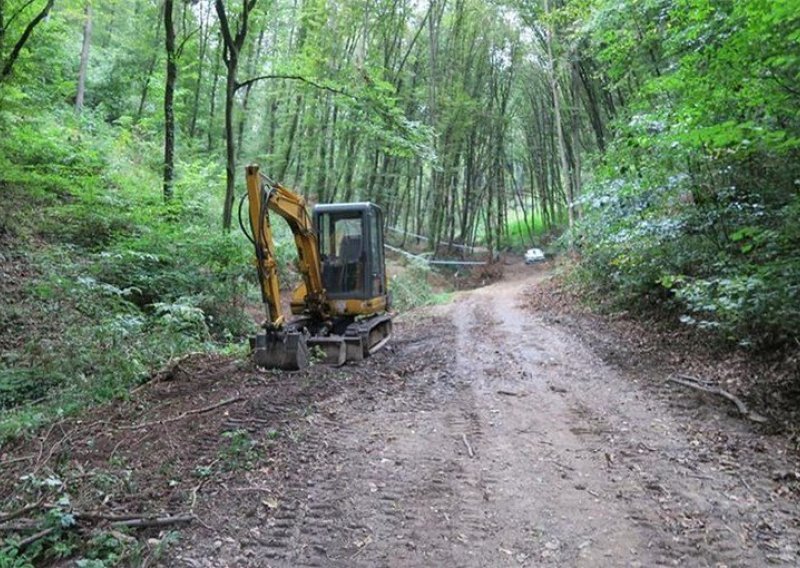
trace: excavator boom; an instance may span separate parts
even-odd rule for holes
[[[280,288],[272,230],[268,211],[274,212],[287,222],[294,236],[298,257],[298,267],[307,291],[305,301],[309,310],[319,317],[325,317],[325,297],[322,279],[319,249],[311,220],[307,212],[304,199],[300,196],[277,183],[262,177],[257,165],[251,165],[246,168],[247,194],[250,206],[250,221],[256,253],[262,290],[262,296],[268,308],[267,316],[271,324],[280,326],[284,323],[280,301]],[[265,188],[265,182],[270,185]]]

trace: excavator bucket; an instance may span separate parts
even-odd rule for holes
[[[253,360],[257,366],[269,369],[294,370],[306,369],[309,365],[309,351],[305,335],[299,332],[273,332],[265,331],[256,335],[252,342],[253,354]]]

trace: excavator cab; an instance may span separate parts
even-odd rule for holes
[[[314,225],[319,245],[322,279],[331,308],[336,315],[351,316],[374,314],[377,309],[386,309],[387,292],[383,240],[383,217],[381,209],[373,203],[323,204],[315,206],[313,212]]]

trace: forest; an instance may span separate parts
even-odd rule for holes
[[[170,360],[196,351],[243,355],[254,324],[246,309],[258,300],[251,248],[236,226],[246,164],[252,163],[314,203],[373,201],[384,210],[387,231],[401,248],[412,242],[435,257],[456,258],[467,247],[480,247],[488,260],[538,246],[559,257],[583,296],[606,307],[662,317],[678,326],[691,326],[705,339],[757,354],[796,351],[800,336],[800,0],[0,0],[0,446],[58,418],[125,394]],[[401,308],[437,301],[420,267],[392,281]],[[280,269],[291,282],[294,247],[288,231],[278,232]]]

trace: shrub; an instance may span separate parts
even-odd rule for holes
[[[404,271],[396,275],[391,279],[389,287],[392,297],[393,307],[401,311],[405,311],[417,307],[439,303],[444,299],[443,295],[434,293],[429,282],[429,278],[431,274],[431,269],[426,263],[416,260],[411,260],[406,266]]]

